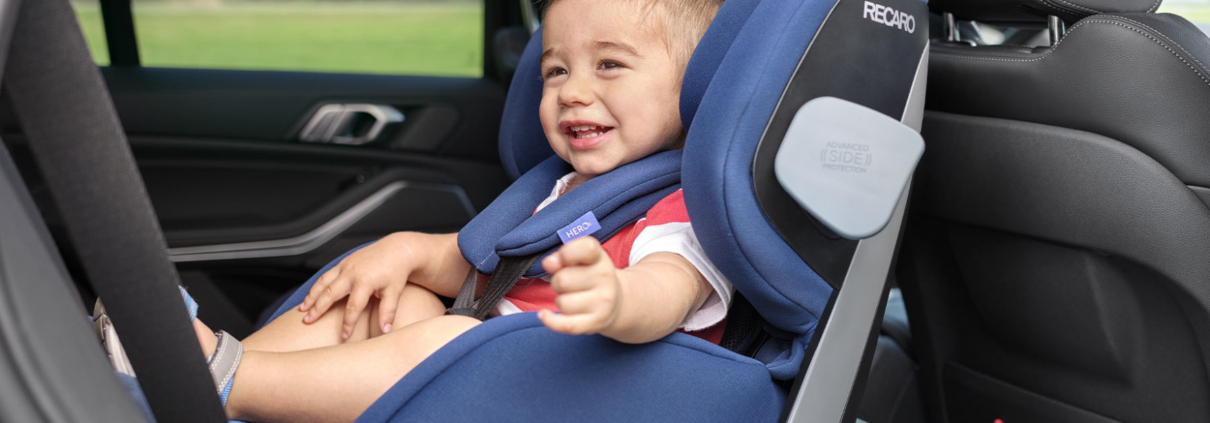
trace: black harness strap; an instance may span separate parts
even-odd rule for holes
[[[476,313],[474,299],[477,283],[477,279],[478,273],[475,267],[472,265],[452,306],[449,310],[449,314],[474,317]]]
[[[502,257],[496,267],[480,299],[476,303],[473,299],[477,282],[477,270],[472,267],[462,286],[453,306],[448,311],[452,314],[473,317],[481,321],[486,319],[488,315],[495,307],[507,292],[518,282],[543,253],[538,253],[527,256],[515,257]]]
[[[168,260],[165,243],[108,92],[90,55],[68,0],[30,0],[21,4],[3,83],[53,199],[62,216],[66,232],[96,293],[103,299],[158,422],[217,422],[225,420],[211,377],[178,290],[179,280],[174,265]]]
[[[502,257],[499,262],[475,308],[476,312],[474,318],[484,320],[490,312],[503,297],[524,275],[537,260],[541,257],[543,253],[537,253],[532,255],[519,257]]]

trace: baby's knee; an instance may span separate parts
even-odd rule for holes
[[[430,320],[432,323],[430,330],[444,334],[455,333],[450,339],[478,325],[483,322],[471,317],[456,315],[443,315]]]
[[[455,315],[445,315],[430,319],[413,326],[419,326],[416,336],[420,337],[426,340],[428,344],[433,345],[440,346],[451,341],[458,336],[480,324],[480,321],[471,317]]]

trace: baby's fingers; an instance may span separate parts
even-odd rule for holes
[[[336,266],[326,272],[315,282],[299,307],[299,311],[305,312],[314,306],[320,295],[340,274],[340,267]]]
[[[561,256],[561,264],[565,266],[587,266],[595,264],[606,255],[599,241],[595,238],[586,236],[572,241],[563,246],[556,254]]]
[[[401,290],[392,290],[388,289],[382,295],[379,302],[378,309],[379,320],[378,324],[383,334],[390,333],[392,329],[391,325],[394,320],[398,305],[399,299],[401,294]]]
[[[343,319],[342,333],[341,334],[342,339],[347,339],[351,336],[362,311],[373,293],[372,289],[366,288],[364,283],[353,288],[346,303],[346,308]]]
[[[589,314],[561,314],[555,313],[549,310],[542,310],[538,312],[538,317],[546,327],[556,332],[573,335],[594,334],[600,331],[597,317]]]
[[[545,271],[550,274],[553,274],[563,269],[564,265],[563,261],[558,251],[556,251],[544,258],[541,263]]]
[[[567,267],[553,274],[551,278],[551,287],[556,293],[563,294],[590,290],[597,287],[601,282],[608,275],[604,274],[607,270],[603,270],[591,267]]]
[[[307,313],[304,317],[304,323],[312,323],[328,311],[331,305],[345,297],[348,293],[350,288],[350,284],[347,278],[339,278],[326,286],[323,290],[318,293],[313,307]]]

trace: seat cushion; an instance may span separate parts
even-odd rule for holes
[[[676,333],[655,342],[637,345],[624,344],[599,335],[577,336],[558,334],[544,327],[532,312],[493,318],[452,341],[409,373],[364,413],[357,422],[410,422],[555,421],[600,422],[648,421],[725,422],[776,422],[786,395],[772,382],[763,364],[686,334]]]

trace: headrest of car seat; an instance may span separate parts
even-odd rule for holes
[[[516,180],[519,176],[554,154],[545,137],[538,114],[543,82],[540,76],[539,60],[541,55],[542,35],[540,27],[526,46],[511,82],[502,118],[499,139],[499,154],[505,171],[512,180]],[[695,50],[688,64],[682,86],[680,112],[684,127],[688,128],[705,91],[733,40],[759,0],[728,0],[723,5]]]
[[[680,115],[684,128],[689,128],[697,111],[705,92],[736,36],[760,0],[727,0],[722,6],[695,50],[687,66],[681,89],[680,104]]]
[[[554,154],[547,141],[540,123],[539,112],[543,83],[540,70],[540,60],[542,45],[542,31],[539,27],[525,47],[512,79],[504,107],[499,136],[499,155],[505,171],[512,180],[516,180],[522,174]]]
[[[986,22],[1009,23],[1036,22],[1045,22],[1048,15],[1055,15],[1070,23],[1092,15],[1110,13],[1153,12],[1159,7],[1161,0],[933,0],[928,3],[931,10],[937,13],[950,12],[958,18]]]

